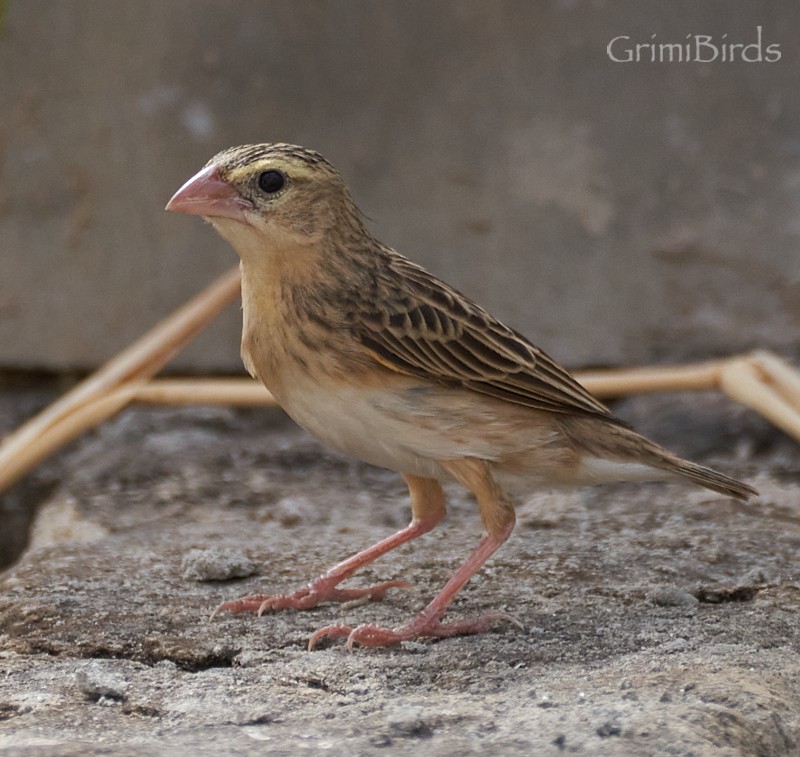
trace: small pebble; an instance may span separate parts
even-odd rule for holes
[[[676,638],[659,646],[658,650],[665,654],[673,654],[685,651],[688,647],[688,643],[686,639],[680,638]]]
[[[184,555],[181,565],[183,579],[201,582],[212,581],[221,581],[250,576],[258,573],[258,564],[239,550],[214,547],[205,549],[192,549]]]
[[[391,737],[385,733],[377,733],[369,737],[369,742],[372,746],[379,747],[389,747],[392,743]]]
[[[92,664],[84,669],[77,671],[75,675],[75,681],[78,688],[88,699],[95,701],[108,700],[123,701],[127,698],[128,682],[119,674],[113,671],[105,669],[98,664]]]
[[[423,708],[415,706],[400,706],[393,709],[388,712],[386,718],[390,731],[396,734],[406,736],[431,736],[431,730],[422,717]]]
[[[622,728],[618,721],[614,720],[608,720],[596,729],[596,734],[602,738],[606,738],[620,736],[622,732]]]
[[[658,586],[647,592],[646,599],[653,604],[659,606],[676,607],[680,606],[685,607],[692,607],[698,605],[699,601],[694,595],[683,589],[673,586]]]

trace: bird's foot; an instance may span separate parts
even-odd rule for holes
[[[405,625],[395,629],[391,629],[372,624],[364,624],[353,628],[343,624],[335,624],[320,629],[310,637],[307,649],[312,650],[321,639],[347,636],[346,647],[351,651],[355,645],[376,647],[396,645],[401,642],[426,637],[445,637],[483,633],[489,630],[495,621],[508,621],[522,629],[522,624],[513,616],[501,613],[482,616],[465,621],[442,623],[437,619],[420,615]]]
[[[407,589],[414,588],[408,582],[400,580],[388,581],[371,587],[352,589],[340,589],[328,581],[321,579],[290,594],[276,595],[252,595],[220,604],[214,611],[211,618],[220,613],[238,614],[248,612],[255,612],[260,616],[268,610],[295,609],[299,610],[310,609],[323,602],[353,602],[376,601],[381,600],[389,589]]]

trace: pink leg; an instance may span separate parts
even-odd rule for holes
[[[232,613],[256,612],[260,615],[267,610],[296,609],[310,609],[325,601],[380,600],[390,588],[411,588],[411,584],[401,580],[389,581],[375,586],[358,589],[337,589],[338,584],[375,559],[433,529],[445,516],[444,494],[436,480],[406,476],[411,496],[413,519],[410,525],[391,536],[341,562],[306,586],[290,594],[278,595],[253,595],[221,604],[212,615],[222,612]]]
[[[443,637],[486,632],[496,620],[506,620],[520,625],[516,619],[506,614],[491,614],[465,621],[444,624],[439,621],[455,596],[486,561],[508,538],[515,524],[514,510],[495,480],[489,463],[475,458],[439,461],[455,478],[475,493],[487,534],[467,559],[428,606],[408,623],[394,630],[368,624],[354,628],[341,624],[332,625],[319,630],[308,641],[311,650],[321,638],[347,636],[347,647],[351,649],[355,643],[364,646],[383,646],[423,637]]]
[[[313,649],[317,642],[324,637],[347,636],[347,647],[351,649],[355,643],[364,646],[384,646],[422,637],[444,637],[480,633],[488,631],[494,621],[505,620],[520,625],[513,616],[501,613],[485,615],[470,620],[443,624],[439,621],[455,596],[486,561],[507,539],[513,529],[513,520],[500,534],[485,536],[466,561],[460,566],[440,592],[423,611],[406,624],[396,629],[390,629],[370,624],[361,625],[354,629],[346,625],[336,624],[318,630],[309,640],[309,649]]]

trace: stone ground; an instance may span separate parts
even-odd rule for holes
[[[0,500],[0,549],[8,570],[0,576],[0,755],[171,755],[181,748],[195,754],[520,755],[565,753],[623,755],[784,755],[800,753],[800,476],[797,445],[750,413],[710,394],[626,400],[616,412],[674,449],[744,478],[761,489],[762,497],[747,504],[680,485],[635,485],[536,495],[521,507],[513,538],[459,596],[448,618],[501,610],[517,615],[525,629],[502,624],[484,636],[409,643],[396,648],[348,652],[338,640],[308,653],[305,640],[317,627],[336,621],[398,624],[424,605],[479,537],[480,524],[471,499],[453,487],[448,520],[436,531],[380,560],[353,583],[402,577],[416,584],[413,592],[392,592],[384,602],[349,608],[329,604],[307,612],[207,619],[217,602],[256,591],[293,589],[336,561],[407,523],[406,494],[399,476],[336,457],[297,429],[278,410],[131,409],[49,461]],[[7,389],[0,393],[0,432],[10,428],[47,398],[40,390]],[[33,505],[39,505],[28,548],[12,563],[23,544]]]

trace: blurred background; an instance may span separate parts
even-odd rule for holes
[[[98,365],[237,262],[229,247],[199,220],[162,212],[173,191],[220,149],[247,142],[288,141],[319,149],[340,169],[377,237],[449,281],[571,366],[626,364],[717,356],[761,346],[796,355],[800,304],[800,5],[794,1],[742,2],[552,0],[543,2],[390,0],[5,0],[0,21],[0,370],[82,371]],[[637,44],[680,43],[709,34],[716,44],[760,44],[760,61],[708,62],[651,62],[649,48],[640,48],[641,61],[614,62],[607,47],[617,37],[616,57],[625,58]],[[173,371],[239,372],[239,313],[233,308],[171,366]],[[766,61],[768,45],[780,51],[779,60]]]

